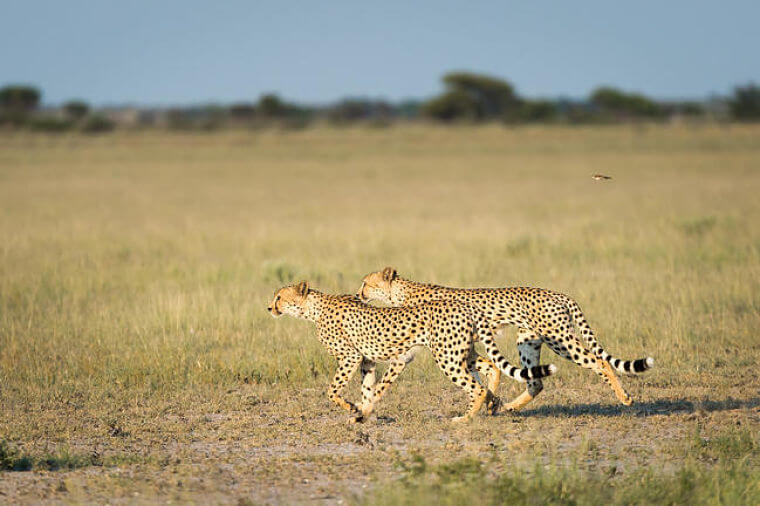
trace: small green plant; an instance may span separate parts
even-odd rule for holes
[[[64,448],[53,454],[48,454],[36,457],[21,454],[18,450],[10,446],[6,441],[2,440],[0,443],[0,471],[29,471],[33,469],[38,469],[50,471],[69,470],[93,466],[102,466],[103,462],[99,453],[95,451],[89,454],[74,453]]]
[[[27,471],[31,469],[33,465],[32,461],[28,456],[22,455],[14,448],[12,448],[5,440],[0,440],[0,471]]]
[[[697,430],[693,440],[692,449],[696,451],[696,455],[702,459],[739,459],[758,454],[758,443],[750,432],[746,430],[742,431],[732,431],[728,433],[711,436],[704,436],[701,431]]]

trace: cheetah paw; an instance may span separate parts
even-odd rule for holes
[[[493,396],[487,404],[486,409],[487,414],[492,415],[496,415],[498,411],[502,406],[502,402],[497,396]]]

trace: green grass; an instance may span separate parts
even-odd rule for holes
[[[0,471],[16,471],[45,470],[49,471],[70,470],[93,466],[103,466],[103,461],[98,453],[84,454],[73,452],[66,448],[60,448],[54,453],[45,454],[34,456],[23,454],[11,446],[5,441],[0,441]],[[122,459],[113,459],[113,463],[121,463]]]
[[[760,470],[743,462],[726,462],[711,468],[688,462],[674,471],[665,473],[643,469],[619,476],[613,467],[605,473],[584,471],[574,467],[553,466],[546,468],[537,466],[530,470],[516,469],[494,476],[490,475],[486,466],[476,460],[469,459],[427,468],[420,462],[415,463],[414,470],[396,481],[374,491],[372,495],[359,500],[367,504],[379,505],[418,504],[434,503],[444,505],[469,504],[475,502],[486,505],[519,504],[595,505],[600,504],[628,505],[633,504],[756,505],[760,500]]]
[[[757,429],[760,384],[754,367],[760,362],[760,129],[755,126],[706,126],[526,127],[406,127],[387,129],[350,128],[191,134],[121,133],[101,137],[0,135],[0,438],[37,463],[44,455],[102,455],[104,466],[68,470],[67,492],[38,492],[17,472],[0,484],[0,492],[34,501],[45,497],[90,500],[134,493],[176,498],[250,496],[258,502],[337,494],[371,474],[373,487],[393,478],[393,452],[419,450],[430,466],[471,458],[482,461],[482,446],[497,445],[508,462],[515,452],[527,455],[519,469],[532,470],[536,460],[563,468],[581,445],[592,447],[610,465],[622,454],[632,453],[631,476],[649,466],[671,470],[661,480],[676,478],[690,456],[677,449],[697,437],[707,442],[691,450],[712,456],[692,464],[706,476],[734,443],[718,443],[729,425]],[[622,380],[638,404],[624,409],[597,378],[544,350],[543,362],[555,362],[561,369],[523,416],[482,418],[455,432],[444,419],[463,410],[464,400],[424,354],[409,367],[378,409],[386,419],[349,430],[323,395],[335,367],[307,323],[285,318],[273,321],[265,309],[275,288],[303,278],[326,292],[355,292],[363,275],[390,264],[412,279],[458,286],[542,285],[578,299],[605,349],[624,358],[653,355],[657,367],[640,378]],[[462,443],[441,456],[432,442],[459,438]],[[508,401],[521,387],[506,381],[499,394]],[[500,347],[511,360],[518,359],[511,335]],[[127,486],[114,468],[127,467],[136,478]],[[331,478],[328,492],[317,491],[317,475]],[[612,174],[610,182],[593,182],[591,173]],[[324,462],[321,455],[338,451],[343,460]],[[749,461],[747,476],[756,476],[756,461]],[[187,477],[213,475],[202,484]]]

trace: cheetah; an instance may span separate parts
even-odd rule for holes
[[[503,332],[507,325],[518,326],[517,344],[522,368],[538,364],[542,344],[546,344],[552,351],[584,368],[593,370],[612,388],[619,401],[630,406],[633,402],[613,372],[632,374],[643,372],[651,368],[655,362],[651,357],[627,361],[612,356],[599,345],[577,302],[564,294],[540,288],[512,287],[506,288],[478,288],[474,289],[452,288],[416,282],[399,277],[394,268],[388,267],[383,270],[371,273],[364,277],[358,295],[362,301],[379,300],[394,306],[414,305],[433,300],[454,300],[474,305],[487,316],[496,332]],[[536,397],[544,388],[540,378],[528,380],[526,391],[503,407],[509,411],[518,411]],[[576,328],[585,340],[590,350],[583,346],[576,335]]]
[[[469,395],[469,404],[465,414],[453,421],[467,420],[477,412],[485,400],[487,391],[476,379],[473,371],[487,362],[475,353],[473,341],[476,334],[483,343],[490,359],[502,372],[518,381],[532,380],[548,376],[556,370],[554,365],[514,368],[500,353],[495,344],[491,327],[483,314],[474,307],[455,301],[430,301],[414,307],[384,308],[374,307],[363,303],[354,295],[329,295],[310,288],[307,281],[278,289],[267,309],[274,318],[284,314],[314,322],[319,340],[339,364],[328,391],[330,400],[351,414],[353,422],[362,422],[371,414],[376,404],[412,358],[415,347],[426,346],[432,353],[434,360],[447,377]],[[342,398],[342,391],[359,367],[362,372],[362,403],[358,406]],[[375,367],[378,361],[389,362],[388,368],[376,385]]]

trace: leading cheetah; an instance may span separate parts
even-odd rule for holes
[[[475,334],[483,342],[490,359],[502,372],[519,381],[531,380],[547,376],[554,372],[555,366],[536,366],[522,369],[513,367],[499,352],[495,344],[491,326],[483,314],[474,307],[454,301],[431,301],[414,307],[382,308],[365,305],[355,296],[332,296],[310,289],[306,281],[282,288],[276,292],[267,310],[275,317],[285,314],[315,322],[319,340],[340,363],[329,390],[329,399],[353,415],[353,421],[360,422],[367,418],[377,402],[411,359],[413,348],[426,345],[444,374],[469,394],[469,406],[464,416],[455,418],[456,421],[469,419],[479,409],[486,397],[486,389],[482,387],[470,372],[479,358],[475,352],[473,342]],[[340,394],[360,365],[363,373],[362,388],[362,403],[359,407],[345,400]],[[379,385],[375,386],[375,365],[377,361],[387,361],[391,364],[382,377]]]
[[[413,305],[432,300],[455,300],[473,305],[485,314],[495,329],[502,329],[507,325],[518,326],[517,345],[522,367],[528,367],[539,363],[541,346],[545,344],[557,354],[599,374],[607,384],[611,386],[618,399],[625,405],[631,405],[633,401],[623,388],[611,368],[623,373],[640,373],[653,367],[652,357],[630,361],[625,361],[611,356],[599,345],[578,304],[568,296],[545,289],[520,287],[464,289],[439,286],[415,282],[399,277],[394,268],[388,267],[383,270],[371,273],[364,277],[358,295],[363,301],[380,300],[395,306]],[[504,407],[511,411],[519,410],[534,398],[543,388],[541,379],[528,380],[526,391]],[[590,351],[585,348],[577,338],[575,326],[590,347]]]

